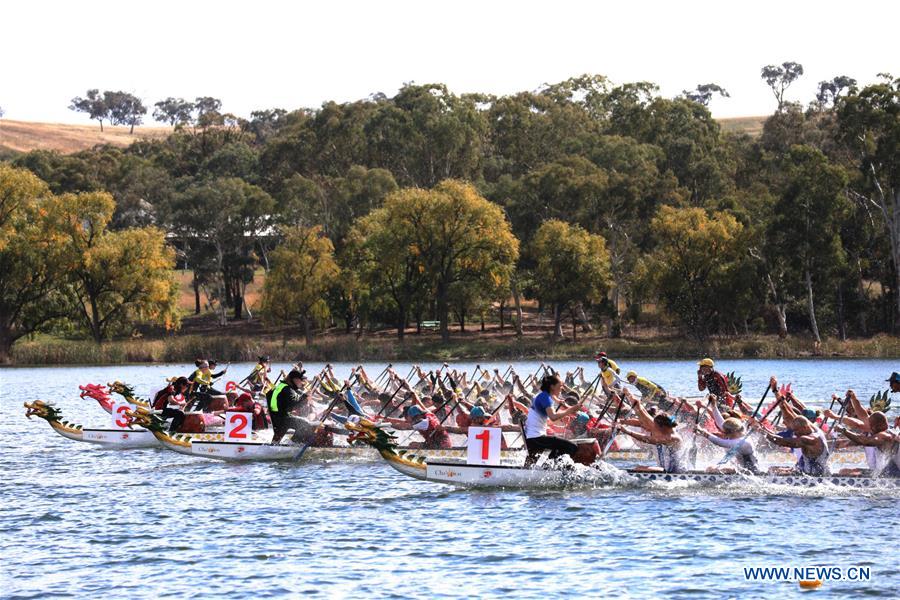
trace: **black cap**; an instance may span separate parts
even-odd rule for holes
[[[888,380],[886,380],[887,382],[892,383],[900,383],[900,373],[897,372],[893,372]]]
[[[258,357],[258,362],[262,363],[263,362],[268,362],[270,361],[270,357],[267,355],[261,355],[259,356]]]
[[[287,381],[291,381],[296,378],[298,378],[302,380],[305,379],[305,371],[299,370],[293,369],[295,370],[290,371],[286,379]]]

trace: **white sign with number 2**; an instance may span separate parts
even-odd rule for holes
[[[246,442],[251,438],[252,424],[252,413],[246,412],[226,412],[225,431],[225,437],[226,441],[241,442]]]

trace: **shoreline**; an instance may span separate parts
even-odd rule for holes
[[[18,342],[13,348],[10,362],[3,367],[78,366],[161,364],[191,362],[198,356],[213,356],[223,362],[253,362],[260,353],[270,355],[275,361],[352,362],[378,361],[382,362],[556,360],[583,359],[601,348],[617,358],[640,359],[691,359],[708,355],[718,359],[900,359],[900,336],[878,335],[870,338],[845,340],[823,339],[820,353],[814,354],[812,339],[800,336],[779,337],[758,335],[712,339],[705,344],[684,337],[646,338],[613,338],[586,336],[573,343],[572,339],[555,340],[545,335],[527,335],[518,340],[513,336],[483,336],[474,333],[454,336],[445,344],[436,334],[408,335],[402,343],[394,336],[373,334],[358,339],[353,335],[331,335],[318,338],[308,347],[302,338],[277,338],[262,336],[251,340],[246,336],[193,334],[152,339],[116,340],[99,345],[93,342],[52,339]]]

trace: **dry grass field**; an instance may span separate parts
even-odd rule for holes
[[[717,120],[723,131],[733,133],[745,133],[753,137],[759,136],[762,132],[764,123],[768,116],[755,116],[753,117],[747,117],[725,118]]]
[[[0,124],[0,147],[19,152],[26,152],[37,149],[54,150],[64,153],[70,153],[88,149],[98,144],[110,144],[124,147],[139,139],[146,138],[163,138],[172,132],[172,127],[136,127],[133,135],[129,133],[129,127],[103,125],[105,130],[101,133],[99,125],[93,121],[89,124],[81,125],[30,122],[1,119]]]

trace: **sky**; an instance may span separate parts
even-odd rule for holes
[[[483,92],[501,95],[534,89],[584,73],[604,74],[615,83],[646,80],[658,83],[662,95],[672,97],[701,83],[718,82],[732,97],[714,99],[710,108],[716,118],[763,115],[773,112],[776,100],[759,76],[761,66],[795,60],[805,66],[805,75],[787,92],[787,98],[805,103],[813,99],[818,81],[846,74],[865,84],[882,72],[900,74],[900,47],[896,45],[900,5],[896,0],[711,2],[686,0],[650,1],[485,0],[328,2],[199,0],[141,2],[6,0],[0,6],[0,102],[7,119],[88,124],[87,116],[67,110],[71,99],[91,89],[131,91],[149,106],[166,97],[214,96],[223,100],[223,111],[246,117],[253,109],[316,107],[328,100],[353,101],[377,92],[393,95],[405,82],[447,84],[454,93]]]

